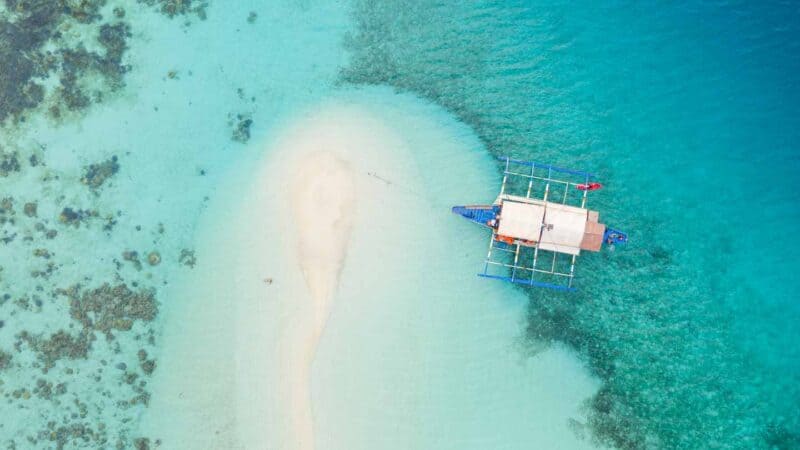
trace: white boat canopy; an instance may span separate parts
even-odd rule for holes
[[[588,209],[535,199],[509,195],[500,195],[494,203],[502,206],[497,231],[498,235],[535,243],[540,249],[579,256],[581,249],[596,250],[600,247],[605,226],[598,223],[599,213]]]

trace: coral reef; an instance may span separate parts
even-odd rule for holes
[[[38,204],[35,202],[29,202],[24,205],[24,214],[29,217],[36,217],[37,215]]]
[[[137,270],[141,270],[142,266],[141,262],[139,258],[138,252],[132,250],[128,250],[123,252],[122,256],[124,260],[132,263]]]
[[[253,121],[248,115],[244,114],[236,114],[236,124],[234,127],[232,134],[232,140],[237,142],[244,143],[248,142],[251,136],[251,131],[250,131]]]
[[[131,34],[130,25],[123,21],[126,11],[120,7],[114,8],[111,19],[117,22],[106,22],[100,11],[107,0],[4,0],[7,14],[0,14],[0,59],[7,70],[0,70],[0,125],[9,118],[21,122],[25,120],[24,113],[48,101],[47,109],[52,117],[61,118],[64,111],[79,111],[102,99],[105,93],[115,91],[124,85],[124,75],[131,69],[122,62]],[[138,0],[139,3],[158,8],[162,13],[170,17],[191,14],[204,20],[207,3],[190,0]],[[89,38],[61,32],[75,25],[92,25],[96,31],[95,42],[87,42]],[[58,86],[48,90],[45,81],[49,77],[58,77]],[[98,53],[86,49],[98,43],[104,52]],[[91,79],[98,77],[104,82],[100,87]]]
[[[148,254],[148,263],[152,266],[154,266],[160,264],[161,260],[161,258],[160,253],[156,251],[153,251]]]
[[[17,153],[13,152],[6,153],[0,147],[0,177],[6,177],[15,172],[19,172],[21,168],[20,165]],[[2,107],[0,107],[0,118],[2,113]],[[0,54],[0,61],[2,61],[2,54]],[[0,92],[0,100],[2,100],[2,95]],[[0,79],[3,77],[0,74]],[[2,89],[1,85],[0,89]]]
[[[203,1],[183,0],[138,0],[139,3],[143,3],[149,6],[157,6],[163,14],[171,18],[181,15],[193,14],[202,19],[206,19],[206,12],[207,2]]]
[[[10,367],[12,359],[12,355],[6,351],[0,350],[0,371],[4,370],[9,367]]]
[[[85,359],[87,356],[94,338],[89,332],[83,331],[74,336],[63,330],[60,330],[45,339],[40,336],[34,336],[25,331],[19,333],[17,337],[22,341],[27,343],[33,351],[35,351],[43,365],[42,371],[46,372],[54,367],[56,362],[62,358],[71,359]]]
[[[56,422],[52,421],[47,423],[47,428],[39,432],[38,437],[40,441],[47,441],[55,443],[57,449],[63,449],[68,447],[68,444],[72,444],[69,448],[79,447],[85,447],[90,443],[94,444],[96,448],[107,448],[108,441],[103,424],[99,424],[96,430],[82,422],[76,422],[57,426]]]
[[[126,331],[131,329],[135,321],[153,321],[158,311],[158,307],[153,290],[143,289],[134,292],[125,284],[111,285],[107,283],[95,289],[83,290],[78,284],[67,289],[60,289],[57,293],[67,296],[70,302],[70,316],[83,325],[85,330],[94,330],[104,332],[110,337],[112,330]]]
[[[87,94],[82,87],[83,79],[91,74],[98,74],[108,82],[104,89],[113,90],[121,85],[122,76],[128,68],[120,63],[126,47],[125,41],[130,35],[128,26],[123,23],[101,25],[96,40],[105,50],[104,56],[87,50],[79,38],[69,38],[60,31],[65,23],[93,24],[101,21],[100,9],[106,2],[102,0],[65,1],[5,0],[6,9],[10,12],[9,17],[0,17],[0,61],[4,61],[4,66],[14,69],[0,71],[0,124],[10,117],[20,121],[24,120],[24,112],[41,104],[52,93],[54,103],[49,109],[54,117],[61,117],[61,106],[69,110],[80,110],[90,105],[92,98],[102,98],[101,92]],[[52,92],[46,92],[43,81],[50,76],[58,76],[60,85]]]
[[[105,0],[0,0],[0,130],[0,184],[11,189],[0,189],[0,252],[25,261],[0,268],[0,330],[10,343],[0,346],[0,395],[6,408],[38,414],[34,429],[24,430],[14,423],[1,423],[4,448],[155,448],[161,443],[131,434],[131,423],[149,403],[148,379],[159,365],[153,355],[158,324],[154,322],[159,310],[154,287],[166,282],[166,271],[135,272],[121,269],[121,263],[113,258],[121,249],[106,244],[94,246],[90,240],[111,236],[119,219],[126,231],[133,229],[130,210],[105,211],[103,190],[116,183],[121,161],[108,153],[85,164],[79,177],[57,166],[47,166],[48,144],[28,143],[20,138],[38,115],[50,122],[44,126],[80,119],[83,112],[123,88],[129,71],[126,58],[132,39],[133,10],[152,7],[171,17],[185,16],[174,23],[182,27],[191,19],[204,18],[206,1],[152,0],[114,4]],[[142,254],[127,251],[122,257],[140,268],[145,261],[151,265],[177,264],[177,257],[165,258],[151,247]],[[194,265],[194,253],[182,254],[181,264]],[[27,179],[41,184],[42,189],[28,189]],[[171,71],[170,78],[179,81],[178,71]],[[158,225],[159,240],[165,232],[162,224]],[[102,264],[87,265],[89,258]],[[104,268],[101,261],[113,261]],[[142,228],[155,225],[142,222]],[[84,188],[77,187],[78,177]]]
[[[118,161],[118,157],[115,155],[103,162],[89,165],[84,168],[84,174],[81,179],[81,182],[93,189],[98,189],[108,179],[118,172],[120,167]]]
[[[150,440],[147,438],[138,438],[134,439],[134,448],[137,450],[149,450],[150,448]]]
[[[193,268],[197,262],[194,250],[182,249],[180,254],[179,259],[180,264]]]
[[[144,349],[140,349],[137,354],[138,359],[140,363],[140,367],[145,375],[151,375],[155,369],[156,365],[156,361],[153,359],[148,359],[148,354]]]
[[[14,201],[13,197],[5,197],[0,200],[0,223],[12,222],[14,221],[10,218],[16,214],[15,213],[13,205]]]
[[[64,207],[59,215],[59,222],[67,225],[71,225],[75,227],[79,227],[81,223],[85,222],[87,219],[98,216],[97,212],[93,210],[74,209],[70,207]]]

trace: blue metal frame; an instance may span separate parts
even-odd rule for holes
[[[573,292],[577,290],[576,288],[533,280],[534,279],[526,280],[516,278],[485,274],[486,273],[479,273],[478,276],[481,277],[495,279],[519,284],[529,286],[541,287],[568,292]]]
[[[532,161],[527,161],[511,158],[507,156],[503,156],[501,157],[497,157],[498,160],[503,161],[509,162],[521,165],[540,168],[545,168],[553,171],[586,177],[587,180],[595,177],[596,176],[588,172],[573,170],[547,164],[539,163]]]

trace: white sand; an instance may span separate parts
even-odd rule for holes
[[[581,428],[580,404],[597,387],[574,358],[558,348],[529,359],[514,344],[524,331],[524,297],[507,285],[480,280],[474,274],[485,251],[485,234],[449,213],[449,203],[491,200],[498,180],[472,133],[437,108],[387,90],[375,90],[326,105],[285,125],[281,134],[267,145],[267,158],[231,174],[211,207],[199,234],[198,265],[175,289],[150,411],[143,423],[142,434],[163,439],[165,448],[342,449],[443,449],[590,448],[573,431]]]
[[[335,154],[324,150],[328,143],[323,137],[312,134],[298,144],[297,153],[302,156],[289,171],[293,179],[291,185],[291,207],[294,229],[292,233],[296,240],[299,262],[313,306],[310,319],[310,327],[299,327],[298,334],[289,341],[293,343],[286,356],[288,376],[292,383],[290,404],[292,409],[292,428],[297,449],[312,449],[314,445],[310,387],[310,371],[319,341],[329,315],[332,301],[344,261],[356,206],[356,197],[353,172],[348,163]],[[320,149],[308,155],[303,155],[302,149]]]

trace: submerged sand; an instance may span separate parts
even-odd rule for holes
[[[142,434],[162,439],[164,447],[285,449],[530,448],[590,448],[575,435],[581,426],[579,405],[597,387],[574,358],[557,348],[527,359],[514,344],[523,331],[524,300],[511,287],[480,281],[473,273],[485,249],[485,235],[449,214],[449,203],[491,199],[497,179],[473,134],[460,124],[444,130],[439,123],[456,123],[440,110],[411,98],[380,91],[330,102],[287,123],[267,146],[264,159],[244,164],[221,189],[199,233],[198,267],[174,287],[151,409],[143,421]],[[461,163],[451,168],[445,164],[456,156]]]

